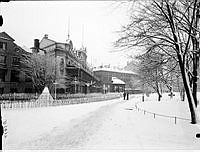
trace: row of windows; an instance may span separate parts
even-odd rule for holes
[[[0,42],[0,49],[7,50],[7,43],[5,42]],[[17,47],[15,47],[14,50],[15,52],[19,52],[21,50]]]
[[[12,64],[15,65],[19,65],[20,63],[20,58],[18,57],[13,57],[12,60]],[[6,56],[0,55],[0,63],[4,63],[5,65],[6,61]]]
[[[20,80],[20,71],[13,70],[11,71],[10,82],[19,82]],[[0,82],[5,82],[5,78],[7,74],[7,70],[3,69],[0,69]],[[30,78],[26,76],[25,77],[25,82],[31,82],[31,78]]]
[[[25,88],[24,93],[33,93],[35,91],[31,88]],[[10,93],[19,93],[18,89],[16,88],[10,88]],[[0,88],[0,94],[3,94],[4,93],[4,89],[6,88]]]

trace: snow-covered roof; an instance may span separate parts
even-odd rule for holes
[[[102,67],[104,68],[99,68],[93,69],[94,73],[96,71],[102,71],[115,72],[121,73],[132,74],[137,75],[137,73],[130,71],[122,70],[110,68],[106,68]]]
[[[112,77],[112,84],[121,84],[125,85],[125,82],[121,80],[116,77]]]

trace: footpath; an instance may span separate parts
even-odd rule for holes
[[[179,122],[175,124],[174,122],[169,120],[162,117],[156,117],[156,119],[151,115],[145,114],[135,108],[135,104],[136,104],[142,100],[142,95],[136,95],[135,98],[127,101],[121,100],[119,104],[115,106],[105,120],[102,126],[95,135],[92,136],[85,146],[81,147],[84,149],[96,149],[129,150],[191,150],[200,150],[200,140],[194,136],[199,130],[197,126],[190,124],[190,122],[179,123]],[[145,104],[145,102],[149,102],[151,101],[146,101],[140,104],[140,108],[146,108],[150,110],[155,110],[155,112],[161,112],[157,110],[156,102],[152,102],[151,104]],[[172,106],[179,106],[175,108],[169,107],[165,109],[165,114],[170,114],[169,110],[170,111],[174,109],[182,109],[181,113],[184,112],[184,107],[177,104],[169,104]],[[155,109],[151,108],[155,105]],[[174,113],[180,113],[178,112],[174,112]],[[166,106],[166,102],[164,105]]]

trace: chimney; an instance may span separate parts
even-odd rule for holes
[[[48,34],[46,34],[45,33],[44,38],[48,39]]]
[[[34,39],[34,47],[35,49],[39,49],[39,39]]]
[[[30,48],[32,49],[32,52],[37,53],[39,52],[39,39],[34,39],[34,47]]]

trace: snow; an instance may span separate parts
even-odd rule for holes
[[[120,84],[125,85],[125,82],[121,80],[116,77],[112,77],[112,84]]]
[[[166,93],[161,96],[163,96],[160,103],[157,100],[157,94],[153,94],[149,97],[145,97],[145,101],[147,102],[140,102],[138,105],[139,108],[144,109],[147,111],[163,115],[175,117],[179,117],[187,119],[190,119],[190,113],[188,103],[187,101],[180,101],[180,97],[179,93],[173,93],[176,95],[172,98],[171,99],[169,95],[168,97],[168,93]]]
[[[37,98],[36,102],[53,102],[53,100],[54,100],[49,91],[48,87],[45,87],[42,92],[38,99]]]
[[[3,120],[7,119],[8,130],[8,134],[7,138],[3,138],[3,149],[43,149],[47,150],[51,149],[68,150],[130,150],[144,150],[148,149],[163,150],[167,149],[184,150],[196,150],[200,149],[200,140],[195,137],[196,133],[200,132],[198,125],[193,125],[188,121],[177,121],[177,124],[163,117],[157,117],[154,119],[152,115],[143,113],[135,109],[135,104],[137,104],[140,108],[168,115],[177,115],[185,118],[189,117],[187,102],[178,101],[178,94],[172,99],[166,95],[161,102],[156,102],[157,96],[152,94],[148,99],[145,95],[145,102],[141,102],[143,96],[139,95],[132,95],[130,100],[116,99],[108,101],[90,103],[73,105],[69,105],[54,107],[47,107],[27,109],[2,110]]]
[[[108,68],[102,67],[104,68],[97,68],[92,70],[95,71],[103,71],[114,72],[123,73],[136,75],[138,74],[132,71],[122,70],[112,68]]]

